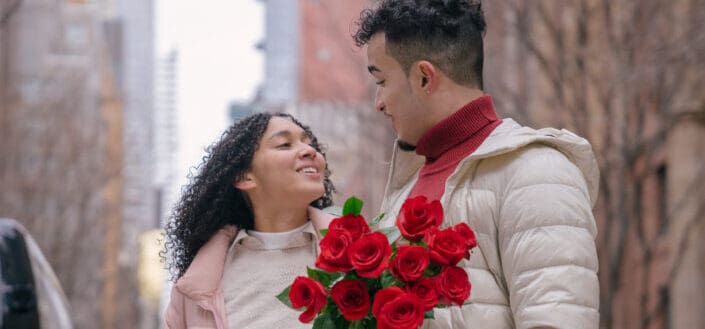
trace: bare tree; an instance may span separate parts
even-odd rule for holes
[[[668,328],[680,320],[668,317],[694,313],[687,309],[673,309],[674,285],[688,248],[704,248],[703,243],[692,247],[693,229],[704,226],[705,210],[705,166],[702,158],[693,160],[677,158],[674,148],[689,149],[697,154],[701,140],[678,138],[685,125],[695,125],[695,136],[703,136],[705,120],[705,74],[700,67],[705,57],[705,38],[702,32],[705,18],[705,2],[694,0],[665,1],[653,0],[637,1],[575,0],[561,2],[504,0],[488,4],[489,39],[488,90],[509,101],[499,101],[507,112],[535,125],[557,125],[569,128],[588,138],[593,144],[601,171],[600,197],[596,211],[599,229],[598,248],[600,267],[602,328]],[[689,180],[680,179],[684,165],[690,169]]]
[[[105,54],[100,52],[101,43],[83,53],[66,55],[61,32],[45,36],[41,26],[36,32],[38,40],[29,41],[24,37],[23,22],[16,20],[20,1],[14,1],[18,6],[1,7],[3,20],[0,26],[0,173],[0,216],[16,218],[26,226],[38,242],[57,274],[72,307],[72,315],[78,328],[93,328],[100,322],[102,297],[106,296],[105,281],[115,277],[106,266],[117,261],[117,256],[105,252],[115,239],[105,239],[108,226],[120,221],[119,206],[120,154],[115,145],[120,142],[119,108],[115,107],[115,95],[106,90],[112,77],[105,74]],[[29,42],[42,42],[52,45],[46,52],[37,53],[35,48],[25,49]],[[103,301],[113,306],[114,300]]]
[[[81,77],[65,76],[60,80],[63,96],[57,99],[46,99],[34,104],[18,102],[4,108],[7,120],[0,121],[3,138],[0,183],[3,187],[0,203],[1,215],[17,218],[32,232],[49,259],[65,289],[73,308],[77,323],[97,323],[98,308],[101,293],[103,257],[102,252],[105,227],[103,220],[105,213],[104,191],[109,178],[117,173],[106,173],[104,124],[99,111],[82,111],[81,98]],[[57,93],[57,81],[44,81],[39,92],[44,95]]]
[[[0,30],[4,27],[13,15],[17,12],[19,8],[22,3],[22,0],[12,0],[7,2],[3,1],[0,5]]]

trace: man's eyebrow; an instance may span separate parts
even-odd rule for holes
[[[381,72],[381,70],[375,66],[373,65],[369,65],[367,68],[369,72],[370,73],[377,72]]]

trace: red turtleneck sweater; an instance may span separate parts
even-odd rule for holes
[[[425,157],[426,162],[420,171],[418,180],[412,190],[410,197],[424,195],[430,200],[440,199],[444,192],[446,180],[453,172],[460,161],[475,151],[486,138],[502,121],[497,117],[490,95],[483,95],[469,103],[425,132],[417,144],[416,153]]]

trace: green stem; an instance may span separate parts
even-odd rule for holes
[[[364,324],[364,320],[359,320],[357,321],[351,321],[349,327],[347,328],[352,329],[363,329],[365,328]]]

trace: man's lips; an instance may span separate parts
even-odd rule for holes
[[[397,131],[395,124],[395,122],[394,117],[390,114],[386,112],[383,112],[385,116],[387,116],[391,122],[392,127],[395,132]]]

